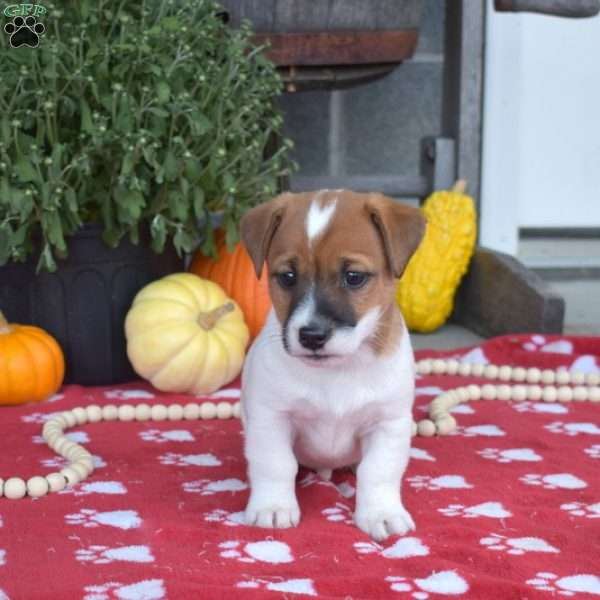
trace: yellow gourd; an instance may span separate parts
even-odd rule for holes
[[[445,323],[452,310],[455,294],[462,277],[466,272],[475,247],[476,235],[476,213],[473,199],[465,193],[467,183],[460,179],[451,190],[434,192],[425,202],[422,209],[427,221],[427,228],[422,242],[410,261],[396,288],[396,299],[410,330],[426,333],[433,331]]]
[[[137,374],[150,381],[157,389],[164,391],[203,394],[211,393],[235,378],[241,370],[249,337],[249,332],[239,306],[227,296],[221,287],[213,282],[189,273],[179,273],[165,277],[146,286],[136,295],[125,322],[128,358]]]

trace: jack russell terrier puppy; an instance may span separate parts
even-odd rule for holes
[[[401,503],[400,484],[409,459],[414,391],[414,359],[408,332],[394,298],[395,283],[422,239],[426,223],[420,211],[380,195],[325,190],[314,193],[284,194],[247,212],[241,223],[241,235],[259,278],[266,261],[273,307],[263,328],[248,352],[242,375],[242,417],[245,433],[245,453],[251,490],[245,516],[247,525],[284,528],[297,525],[301,515],[294,488],[299,464],[317,471],[328,479],[333,469],[356,465],[357,483],[354,523],[377,541],[414,529],[414,521]]]

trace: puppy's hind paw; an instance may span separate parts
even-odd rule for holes
[[[300,510],[297,504],[293,505],[278,505],[258,506],[248,505],[245,512],[245,521],[246,525],[267,528],[288,528],[297,526],[300,520]]]
[[[376,541],[381,541],[392,535],[404,535],[411,530],[415,530],[415,524],[410,514],[406,511],[402,505],[392,507],[385,507],[362,510],[358,509],[354,515],[354,521],[358,527]]]

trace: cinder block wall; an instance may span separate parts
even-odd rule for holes
[[[406,61],[390,74],[382,79],[347,90],[286,93],[280,101],[285,117],[286,133],[295,143],[294,156],[301,166],[298,175],[310,176],[327,175],[406,175],[419,173],[421,139],[426,136],[441,134],[442,91],[445,0],[424,0],[423,14],[417,51],[411,60]]]

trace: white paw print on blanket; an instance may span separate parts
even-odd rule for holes
[[[83,508],[79,512],[65,515],[65,520],[68,525],[80,525],[88,528],[103,525],[114,527],[125,530],[141,527],[142,521],[138,513],[134,510],[120,510],[100,512],[96,510]]]
[[[47,413],[36,412],[28,415],[21,416],[21,420],[26,423],[41,424],[45,423],[48,420],[53,417],[56,417],[64,411],[57,411],[59,412]]]
[[[403,537],[390,546],[385,547],[375,542],[358,542],[354,543],[354,547],[357,552],[363,554],[375,554],[392,559],[400,559],[421,556],[427,556],[430,552],[429,548],[418,538],[414,537]]]
[[[511,517],[512,513],[505,509],[501,503],[491,501],[468,507],[461,504],[453,504],[437,510],[446,516],[451,517],[476,518],[483,517],[501,519]]]
[[[133,389],[129,390],[117,389],[113,389],[104,392],[105,398],[111,400],[146,400],[153,399],[156,397],[153,393],[146,390],[139,390]]]
[[[90,439],[87,433],[83,431],[68,431],[64,436],[71,441],[81,444],[89,443]],[[32,437],[32,442],[36,444],[46,444],[46,442],[41,435],[37,435]]]
[[[6,565],[6,550],[2,549],[0,549],[0,566],[2,566]]]
[[[569,576],[559,578],[557,574],[549,572],[538,572],[535,577],[526,581],[527,584],[538,590],[548,591],[562,595],[569,596],[573,596],[578,592],[600,595],[600,578],[592,574],[580,574]]]
[[[555,474],[544,475],[536,474],[527,474],[521,477],[519,480],[528,485],[541,486],[545,489],[581,489],[587,487],[587,483],[586,482],[571,474],[567,473],[559,473]]]
[[[173,442],[193,442],[195,439],[191,432],[187,430],[177,430],[163,431],[156,429],[152,429],[139,432],[140,438],[145,441],[160,443]]]
[[[68,487],[57,493],[60,494],[71,494],[78,496],[93,494],[119,495],[123,494],[127,494],[127,489],[121,482],[113,481],[96,481],[98,482],[80,483],[73,487]]]
[[[592,423],[566,423],[561,421],[557,421],[544,426],[549,431],[553,433],[575,436],[582,434],[600,435],[600,427]]]
[[[504,436],[507,434],[496,425],[477,425],[468,427],[459,426],[455,431],[455,435],[460,435],[464,437],[476,437],[480,436],[487,437],[499,437]]]
[[[161,600],[166,597],[166,593],[163,579],[147,579],[130,585],[116,582],[110,582],[100,585],[91,585],[84,588],[85,595],[83,596],[83,600]]]
[[[453,414],[460,414],[464,415],[467,414],[472,415],[470,414],[475,414],[475,411],[471,405],[464,403],[460,404],[450,408],[449,412]],[[417,407],[417,411],[418,410],[424,413],[428,413],[430,409],[430,405],[422,405]]]
[[[136,545],[111,548],[106,546],[98,545],[92,545],[86,548],[77,549],[75,552],[76,559],[81,562],[90,562],[94,564],[108,564],[117,561],[140,563],[147,563],[154,562],[155,559],[149,547],[144,545]]]
[[[63,457],[59,456],[54,456],[56,457],[45,459],[40,459],[40,464],[47,468],[59,470],[65,467],[69,464],[69,460]],[[101,457],[94,455],[92,458],[94,465],[95,469],[106,467],[106,463]]]
[[[542,457],[537,454],[534,450],[527,448],[519,448],[502,450],[497,448],[486,448],[476,452],[485,459],[494,460],[500,463],[509,463],[518,461],[533,462],[541,461]]]
[[[241,398],[241,390],[238,388],[228,388],[226,389],[222,389],[208,395],[198,395],[195,397],[202,398],[207,398],[211,400],[222,399]]]
[[[591,458],[598,459],[600,458],[600,444],[596,445],[592,445],[591,447],[584,449],[584,452],[590,456]]]
[[[573,502],[560,505],[560,509],[567,511],[570,515],[592,519],[600,518],[600,502],[593,504],[587,504],[580,502]]]
[[[541,414],[568,414],[569,410],[565,405],[557,403],[543,403],[526,401],[526,402],[515,403],[510,405],[518,412],[529,412]]]
[[[592,355],[581,355],[574,361],[570,368],[572,372],[573,371],[585,373],[591,373],[600,374],[600,367],[597,362],[596,357]]]
[[[240,562],[253,563],[258,561],[272,564],[289,563],[294,561],[290,547],[285,543],[280,541],[268,540],[246,543],[236,540],[230,540],[219,544],[221,558],[234,559]]]
[[[160,463],[166,465],[185,466],[197,466],[210,467],[221,466],[222,462],[217,457],[210,453],[189,455],[173,453],[167,453],[158,457]]]
[[[432,461],[437,461],[430,453],[423,449],[414,447],[410,447],[410,455],[411,459],[423,460]]]
[[[332,521],[342,522],[346,524],[353,524],[353,519],[352,512],[349,506],[339,502],[337,502],[334,507],[326,508],[321,511],[323,515],[325,515],[327,520]]]
[[[458,595],[465,594],[469,589],[467,582],[459,575],[454,571],[448,571],[436,572],[426,578],[421,579],[417,578],[413,580],[399,576],[389,576],[384,579],[390,583],[391,590],[397,592],[412,592],[411,596],[417,600],[424,600],[428,598],[430,593],[444,595]]]
[[[216,493],[226,492],[230,492],[234,493],[248,489],[248,484],[245,482],[235,478],[230,478],[223,480],[213,480],[205,479],[188,482],[184,482],[182,486],[184,491],[192,493],[198,493],[202,495],[212,495]]]
[[[426,489],[435,491],[443,489],[469,489],[474,487],[466,481],[463,476],[457,475],[445,475],[437,477],[433,477],[425,475],[418,475],[407,479],[411,487],[419,489]]]
[[[539,335],[533,335],[528,342],[523,343],[523,348],[528,351],[538,351],[550,353],[567,354],[565,355],[573,354],[573,343],[567,340],[559,340],[547,343],[546,337]]]
[[[300,487],[308,487],[312,485],[320,485],[335,488],[344,498],[349,498],[355,495],[355,487],[346,481],[338,483],[331,481],[325,480],[316,473],[314,472],[309,472],[299,483]]]
[[[237,526],[245,524],[244,513],[243,511],[235,512],[230,512],[223,509],[216,509],[204,515],[204,520],[210,522],[217,522],[229,526]]]
[[[312,596],[318,595],[315,590],[313,580],[305,578],[291,579],[279,581],[271,581],[263,579],[255,579],[247,581],[242,581],[237,583],[235,587],[249,589],[263,589],[272,591],[276,591],[293,594],[300,594]],[[284,595],[283,597],[288,597]]]
[[[480,538],[480,544],[491,550],[504,552],[514,555],[522,555],[528,552],[559,553],[560,551],[541,538],[531,537],[509,538],[503,535],[493,533],[488,537]]]

